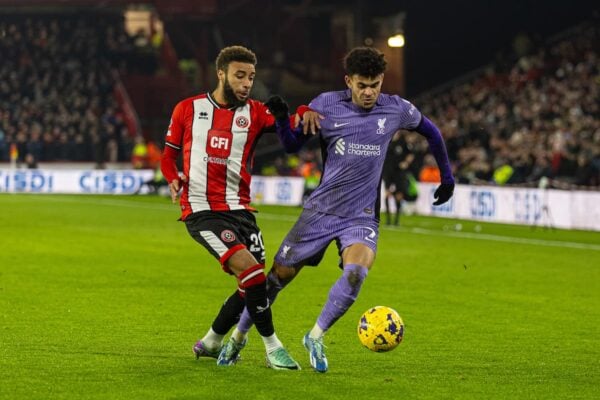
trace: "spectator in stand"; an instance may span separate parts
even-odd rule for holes
[[[596,186],[600,185],[600,172],[593,162],[589,154],[585,152],[581,152],[578,156],[577,161],[577,165],[575,173],[575,184],[579,186]]]
[[[441,178],[439,170],[432,155],[426,155],[424,160],[424,164],[419,174],[419,181],[422,182],[433,183],[437,183],[441,182]]]
[[[146,145],[147,149],[147,167],[151,169],[155,169],[161,166],[160,165],[162,155],[162,151],[154,141],[147,141]]]
[[[318,186],[321,180],[322,172],[322,166],[319,160],[320,158],[316,151],[307,150],[302,152],[300,155],[301,159],[298,169],[299,169],[299,175],[303,177],[305,181],[304,185],[303,202],[311,195]]]
[[[2,128],[2,116],[0,113],[0,161],[7,160],[8,160],[9,157],[8,152],[9,146],[6,140],[6,135],[3,129]]]
[[[147,162],[148,150],[146,142],[142,136],[138,135],[135,139],[135,143],[133,148],[133,152],[131,158],[133,168],[138,169],[147,168]]]
[[[36,159],[35,159],[31,153],[29,153],[25,155],[25,164],[28,169],[37,169],[38,167]]]

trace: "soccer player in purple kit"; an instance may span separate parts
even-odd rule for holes
[[[288,117],[288,105],[277,95],[265,103],[275,117],[278,133],[288,152],[295,152],[309,139],[309,134],[319,131],[324,168],[320,184],[305,202],[303,212],[280,246],[267,279],[268,297],[272,304],[278,294],[297,274],[305,266],[318,266],[330,242],[336,241],[343,273],[331,288],[325,305],[314,326],[303,338],[303,343],[309,354],[311,366],[318,372],[327,372],[328,362],[324,352],[323,335],[353,304],[374,261],[377,248],[381,175],[388,145],[397,129],[414,130],[425,137],[441,171],[442,182],[435,192],[435,205],[443,204],[453,196],[454,182],[444,142],[439,129],[412,104],[398,96],[380,93],[386,64],[383,54],[373,48],[359,47],[351,50],[344,59],[346,90],[322,93],[309,104],[309,111],[300,112],[303,123],[292,129]],[[219,356],[222,364],[234,364],[247,340],[246,336],[253,322],[245,310],[240,321]]]

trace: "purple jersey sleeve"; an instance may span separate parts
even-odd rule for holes
[[[452,173],[448,156],[444,141],[441,133],[434,123],[424,116],[422,116],[422,120],[416,128],[415,130],[427,139],[431,153],[433,154],[440,170],[442,183],[450,184],[454,184],[454,179]]]
[[[287,153],[294,153],[300,150],[301,147],[307,142],[310,137],[309,135],[304,135],[302,129],[302,125],[300,124],[293,130],[290,125],[289,118],[284,120],[276,120],[276,132],[284,148]]]
[[[322,114],[323,114],[324,104],[326,102],[326,98],[327,97],[322,94],[312,100],[308,105],[311,109]]]

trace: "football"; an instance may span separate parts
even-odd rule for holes
[[[402,319],[398,313],[392,308],[385,306],[375,306],[364,312],[360,318],[358,325],[358,336],[362,345],[374,352],[385,352],[390,351],[397,347],[402,341],[404,332],[404,324]]]

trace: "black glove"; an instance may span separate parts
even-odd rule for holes
[[[289,115],[289,109],[288,104],[284,101],[282,97],[276,95],[270,97],[265,103],[265,105],[269,110],[276,120],[280,120],[287,119]]]
[[[432,205],[440,205],[445,203],[452,197],[454,190],[455,184],[451,183],[442,183],[436,190],[434,193],[434,198],[437,200]]]

